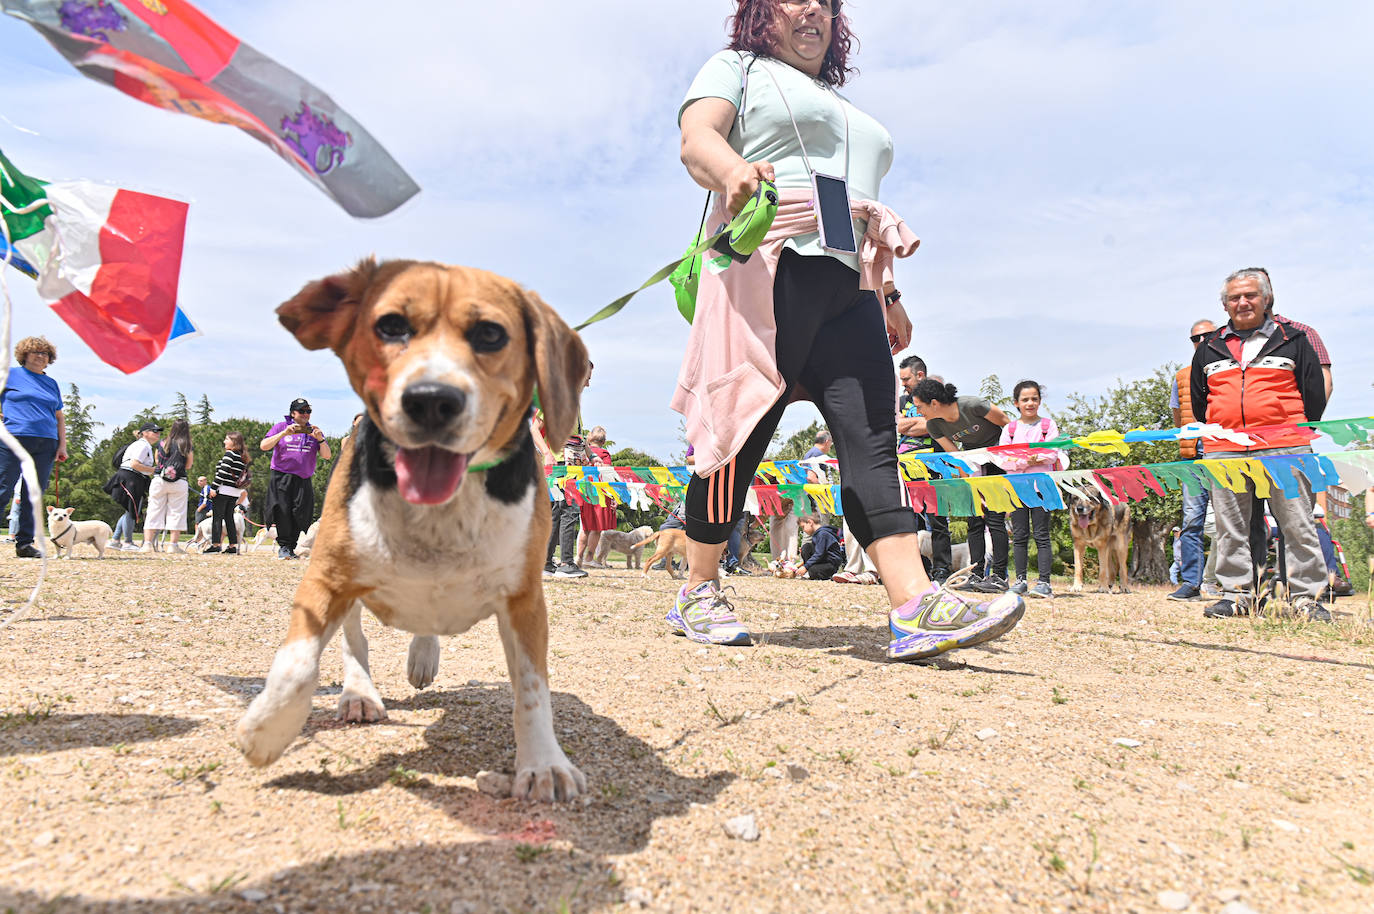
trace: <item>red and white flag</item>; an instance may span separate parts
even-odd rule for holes
[[[49,183],[24,175],[0,153],[0,232],[38,275],[38,292],[103,362],[130,374],[155,360],[165,348],[176,321],[178,284],[188,206],[183,202],[84,181]]]

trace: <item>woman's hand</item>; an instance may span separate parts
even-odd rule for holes
[[[56,455],[57,462],[64,462],[68,460],[69,455],[67,445],[64,441],[58,444]]]
[[[736,166],[730,169],[725,182],[725,193],[729,213],[733,216],[738,214],[757,191],[761,180],[775,181],[775,171],[773,165],[766,160],[753,163],[748,162],[741,159]]]
[[[911,340],[913,327],[900,299],[885,308],[885,318],[888,335],[890,350],[894,355],[908,347]]]

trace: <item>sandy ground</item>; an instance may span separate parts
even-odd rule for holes
[[[585,803],[533,806],[479,792],[476,774],[513,768],[510,689],[493,621],[447,641],[437,683],[418,693],[404,679],[407,636],[367,620],[375,678],[390,707],[386,723],[343,727],[333,720],[340,674],[337,644],[326,653],[322,686],[304,736],[268,770],[248,767],[232,743],[232,729],[270,664],[302,566],[261,557],[117,555],[53,563],[40,608],[0,634],[0,911],[94,912],[269,911],[429,912],[738,911],[1374,911],[1374,629],[1349,617],[1364,601],[1343,600],[1337,626],[1201,618],[1201,606],[1169,603],[1160,589],[1033,602],[1021,626],[1003,640],[920,666],[886,662],[882,588],[760,578],[734,578],[742,613],[762,643],[750,649],[706,648],[671,635],[661,621],[675,587],[666,576],[604,570],[583,581],[549,581],[555,723],[565,750],[591,782]],[[0,618],[12,613],[38,569],[7,554],[0,558]],[[727,834],[727,820],[752,814],[760,836],[750,842]]]

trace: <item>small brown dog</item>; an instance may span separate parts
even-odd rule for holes
[[[679,528],[665,528],[633,545],[636,549],[656,540],[657,546],[653,556],[644,562],[643,574],[647,577],[655,564],[661,559],[665,561],[665,568],[672,578],[681,579],[681,575],[673,566],[673,556],[681,556],[685,568],[687,538],[684,530]]]
[[[1083,588],[1082,574],[1086,549],[1091,547],[1097,550],[1099,561],[1099,592],[1110,592],[1112,578],[1117,576],[1122,593],[1129,593],[1127,559],[1131,536],[1131,512],[1128,504],[1109,505],[1099,496],[1087,499],[1071,495],[1068,506],[1074,550],[1074,579],[1071,592],[1081,592]]]

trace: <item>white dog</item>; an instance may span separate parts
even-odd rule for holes
[[[654,533],[653,527],[645,525],[628,532],[616,530],[602,531],[594,561],[600,565],[605,565],[610,552],[614,549],[626,555],[626,569],[642,568],[642,558],[643,546],[639,544]]]
[[[90,543],[97,551],[100,558],[104,558],[106,546],[113,534],[111,527],[106,523],[98,520],[82,521],[71,521],[71,515],[75,509],[71,507],[61,509],[51,505],[48,509],[49,536],[57,548],[57,554],[60,559],[65,547],[67,558],[71,558],[74,546],[78,543]]]
[[[799,561],[799,524],[797,516],[790,511],[789,499],[784,501],[784,506],[787,510],[785,514],[768,516],[768,521],[771,563],[783,564]]]
[[[299,538],[296,550],[297,554],[303,557],[308,556],[313,548],[318,532],[320,525],[320,521],[316,520],[311,525],[305,533]]]
[[[276,534],[275,525],[262,527],[255,535],[251,544],[251,548],[253,552],[259,551],[262,547],[266,546],[270,549],[276,543]],[[246,552],[249,551],[249,547],[245,547],[242,551]]]
[[[206,517],[197,526],[195,536],[188,544],[188,548],[194,546],[202,550],[211,544],[213,517]],[[242,552],[244,545],[245,516],[242,506],[235,506],[234,521],[236,529],[236,539]]]

